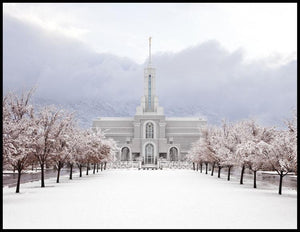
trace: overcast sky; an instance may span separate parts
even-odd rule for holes
[[[130,3],[123,4],[119,3],[63,3],[33,4],[21,3],[5,3],[3,12],[29,22],[39,25],[45,29],[81,40],[96,52],[106,52],[131,58],[138,63],[143,63],[147,56],[147,38],[151,35],[153,39],[153,53],[162,52],[177,52],[189,47],[194,46],[211,39],[218,40],[228,51],[233,51],[239,48],[245,50],[244,59],[271,58],[270,62],[279,62],[276,58],[281,55],[280,62],[285,62],[296,57],[297,10],[296,3],[243,3],[239,4],[235,3]]]
[[[187,107],[196,105],[211,112],[218,114],[220,118],[237,119],[253,116],[268,124],[289,115],[296,106],[297,85],[297,13],[296,4],[269,4],[236,4],[232,3],[222,4],[217,3],[211,4],[153,4],[120,3],[60,4],[56,3],[42,4],[3,4],[3,68],[4,92],[11,89],[38,84],[37,95],[52,99],[64,100],[68,98],[75,100],[83,98],[121,99],[127,101],[139,100],[143,93],[143,69],[148,57],[148,37],[152,35],[152,60],[157,70],[156,88],[161,104],[167,108]]]

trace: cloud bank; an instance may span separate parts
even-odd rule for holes
[[[176,53],[162,53],[154,54],[152,59],[156,70],[156,87],[161,105],[165,107],[167,116],[182,116],[180,115],[167,115],[179,113],[183,115],[205,115],[210,123],[209,115],[216,115],[219,122],[223,117],[233,121],[249,117],[254,117],[264,124],[269,125],[280,124],[282,120],[290,116],[292,110],[297,104],[297,61],[295,60],[284,65],[272,67],[268,66],[266,60],[260,60],[250,63],[243,63],[244,54],[242,50],[230,52],[224,49],[218,41],[209,41]],[[59,103],[74,102],[84,99],[88,99],[111,102],[114,112],[118,111],[119,104],[139,104],[139,100],[143,93],[143,70],[147,61],[144,65],[140,65],[125,57],[119,57],[112,54],[96,53],[83,43],[61,35],[48,32],[32,24],[23,22],[4,14],[3,31],[3,87],[4,93],[10,90],[19,90],[37,85],[36,97],[52,100]],[[118,105],[112,105],[117,101]]]

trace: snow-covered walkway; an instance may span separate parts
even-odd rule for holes
[[[240,186],[237,180],[227,181],[224,176],[221,180],[216,177],[190,170],[159,170],[155,171],[149,170],[107,170],[96,174],[85,175],[81,178],[74,174],[73,180],[68,180],[68,176],[62,176],[59,184],[55,183],[55,178],[46,180],[46,188],[40,188],[40,182],[34,182],[21,185],[21,194],[14,194],[15,188],[3,188],[3,228],[111,228],[242,228],[297,228],[297,192],[293,190],[283,189],[283,195],[278,195],[276,186],[263,186],[260,182],[257,189],[252,189],[252,181]]]

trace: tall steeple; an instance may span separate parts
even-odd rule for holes
[[[149,61],[148,65],[151,66],[151,41],[152,37],[150,35],[149,40],[149,60],[148,63]]]
[[[148,63],[144,70],[144,95],[141,100],[141,106],[137,108],[137,114],[149,114],[147,113],[154,114],[163,114],[163,110],[162,107],[159,107],[158,102],[158,98],[155,94],[155,86],[156,78],[155,69],[152,64],[151,47],[152,38],[150,35],[149,40],[149,58]]]
[[[152,112],[155,111],[154,107],[155,89],[155,70],[152,66],[151,53],[151,35],[149,38],[149,58],[148,65],[145,69],[145,73],[144,78],[145,89],[146,105],[145,104],[146,108],[145,110],[148,112]]]

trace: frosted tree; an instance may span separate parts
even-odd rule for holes
[[[223,129],[215,127],[207,127],[203,129],[201,138],[193,144],[191,149],[189,152],[189,158],[192,162],[199,163],[201,172],[202,172],[202,164],[204,163],[206,166],[206,175],[207,173],[207,168],[209,163],[213,164],[212,165],[212,171],[211,175],[213,175],[214,167],[216,164],[219,168],[218,173],[218,177],[220,177],[221,168],[225,166],[231,168],[234,164],[234,157],[233,159],[234,148],[233,150],[234,145],[229,139],[229,129],[225,128],[226,124],[225,123]]]
[[[195,168],[195,163],[200,165],[200,172],[202,172],[202,168],[203,162],[202,158],[199,152],[201,148],[200,147],[200,139],[198,140],[192,144],[191,148],[188,153],[187,156],[187,160],[193,164],[193,170],[197,170]]]
[[[90,156],[90,159],[93,164],[94,168],[93,169],[93,173],[95,173],[95,170],[97,164],[97,171],[98,173],[99,165],[100,163],[101,165],[101,172],[102,170],[102,159],[104,158],[101,152],[102,152],[102,146],[105,137],[103,132],[98,128],[94,128],[88,133],[90,133],[91,141],[93,141],[92,147],[93,145],[94,147],[92,153]]]
[[[230,180],[230,171],[233,166],[236,165],[236,158],[235,154],[236,146],[236,141],[234,138],[232,131],[233,125],[229,124],[224,120],[223,119],[222,126],[223,127],[214,127],[211,131],[210,135],[209,136],[209,143],[211,148],[210,157],[211,155],[211,160],[213,160],[214,164],[218,166],[218,178],[220,178],[221,171],[223,167],[227,167],[228,169],[228,178],[226,179]]]
[[[82,168],[86,160],[85,154],[86,148],[86,138],[85,131],[81,130],[78,130],[73,139],[74,139],[74,143],[75,143],[73,148],[74,152],[74,161],[78,167],[79,169],[79,177],[82,177]]]
[[[193,143],[190,150],[189,151],[187,157],[188,161],[193,163],[193,170],[197,170],[198,172],[198,168],[200,165],[200,171],[202,174],[203,164],[207,163],[206,164],[206,167],[209,161],[208,158],[208,153],[206,139],[204,138],[200,138],[200,139]],[[195,165],[196,163],[197,167],[196,169]]]
[[[219,151],[221,157],[220,166],[225,167],[227,167],[228,171],[227,178],[228,182],[230,180],[231,168],[235,165],[237,164],[236,155],[236,151],[237,141],[234,136],[233,129],[233,125],[228,123],[224,120],[222,126],[222,146],[220,150]]]
[[[243,179],[245,168],[247,167],[249,159],[248,157],[249,155],[248,151],[245,146],[244,146],[247,141],[249,141],[250,134],[249,131],[248,122],[249,121],[245,120],[244,121],[238,122],[234,124],[232,132],[236,145],[236,151],[237,165],[241,167],[240,184],[243,184]]]
[[[292,153],[294,158],[293,163],[295,165],[294,167],[294,171],[297,176],[297,112],[295,109],[293,113],[293,118],[285,121],[285,123],[287,127],[287,134],[290,146],[291,153]]]
[[[270,143],[274,136],[275,128],[270,128],[262,127],[253,120],[247,120],[243,122],[241,127],[240,125],[240,142],[237,146],[237,152],[240,164],[244,167],[248,167],[253,172],[254,176],[254,188],[256,188],[256,177],[257,171],[261,169],[265,163],[265,159],[263,157],[261,153],[261,149],[259,149],[258,144],[262,141],[266,143]],[[242,167],[241,180],[241,185],[243,182],[243,169]]]
[[[207,173],[207,164],[212,163],[212,171],[211,175],[213,175],[214,165],[218,164],[218,177],[220,177],[220,172],[223,167],[228,167],[228,180],[230,180],[230,171],[232,167],[236,165],[241,167],[240,184],[243,184],[243,177],[246,166],[252,171],[254,176],[254,188],[257,187],[256,179],[257,171],[263,168],[270,168],[277,171],[280,176],[279,192],[281,195],[282,183],[283,177],[289,172],[297,172],[297,116],[295,113],[294,120],[286,120],[287,130],[283,131],[277,131],[273,128],[262,127],[253,120],[244,120],[233,124],[229,124],[223,121],[222,128],[208,127],[203,129],[201,138],[193,144],[188,154],[189,160],[194,163],[206,163],[206,175]]]
[[[205,145],[206,149],[204,150],[206,154],[204,157],[205,157],[208,162],[212,164],[211,176],[213,176],[215,165],[218,165],[220,161],[220,157],[218,155],[218,150],[220,147],[220,133],[219,128],[215,127],[216,126],[211,126],[206,129],[204,133]]]
[[[79,128],[78,128],[76,124],[73,128],[72,126],[69,134],[68,145],[69,147],[67,148],[71,151],[70,152],[68,159],[68,162],[70,169],[69,179],[72,179],[73,169],[74,165],[78,164],[76,163],[77,151],[77,147],[80,143],[81,142],[79,138],[80,138],[80,132],[81,132]]]
[[[235,124],[233,129],[234,137],[236,141],[237,145],[236,150],[237,158],[237,162],[242,169],[241,168],[240,184],[243,184],[243,180],[245,168],[249,168],[250,167],[251,157],[250,157],[252,152],[254,148],[250,145],[255,145],[255,142],[253,142],[258,136],[260,132],[260,128],[259,128],[254,120],[249,119],[241,121]]]
[[[227,167],[227,179],[229,182],[230,178],[231,170],[233,166],[234,166],[236,162],[236,158],[235,155],[234,150],[229,147],[223,147],[223,149],[219,151],[222,158],[220,162],[220,166],[223,167]],[[221,169],[219,169],[218,177],[220,178],[220,173]]]
[[[32,96],[34,89],[32,89],[27,92],[22,92],[20,96],[19,96],[12,92],[7,94],[3,99],[3,163],[11,166],[18,171],[18,178],[17,182],[16,193],[20,192],[20,183],[22,171],[28,167],[31,162],[33,150],[31,145],[32,143],[32,134],[36,131],[35,125],[33,122],[34,114],[32,105],[29,104],[30,97]]]
[[[274,138],[275,134],[275,128],[260,127],[260,126],[253,124],[252,125],[253,127],[257,126],[257,132],[253,138],[252,142],[254,142],[252,150],[250,157],[249,168],[253,171],[254,177],[254,183],[253,187],[255,188],[257,187],[256,182],[256,175],[257,171],[261,169],[262,167],[266,166],[266,161],[263,155],[261,150],[258,145],[261,142],[269,143],[270,144]]]
[[[88,148],[87,149],[86,159],[88,163],[87,165],[89,165],[89,163],[93,164],[93,172],[95,175],[95,171],[96,165],[102,164],[101,165],[101,172],[104,164],[104,169],[106,169],[106,163],[113,160],[115,153],[117,150],[117,146],[115,141],[111,139],[105,139],[103,132],[99,129],[94,128],[93,130],[89,130],[86,132],[89,139],[88,143],[87,144]],[[88,173],[88,168],[87,170],[87,175]]]
[[[199,158],[198,157],[199,161],[201,159],[205,165],[206,166],[206,170],[205,174],[207,174],[208,168],[208,164],[211,163],[213,164],[215,161],[213,152],[215,152],[212,147],[211,144],[211,138],[210,138],[212,131],[212,129],[208,127],[205,127],[202,132],[202,136],[199,141],[198,145],[200,149],[198,150]],[[212,175],[213,173],[213,168],[212,170]]]
[[[212,152],[210,153],[214,162],[218,167],[218,178],[220,178],[221,169],[223,168],[225,160],[227,162],[228,154],[231,151],[224,145],[226,145],[225,140],[228,135],[228,129],[227,131],[225,120],[223,123],[223,128],[214,128],[210,136],[210,143],[212,148]]]
[[[267,143],[262,141],[259,143],[259,147],[264,157],[268,162],[272,169],[277,172],[280,177],[279,184],[279,194],[282,194],[282,187],[283,177],[287,175],[290,172],[297,172],[297,124],[296,120],[294,121],[289,121],[288,130],[284,130],[276,131],[274,138],[271,143]]]
[[[254,182],[253,187],[255,188],[257,187],[256,180],[257,171],[261,169],[265,166],[266,166],[266,162],[265,158],[262,153],[262,151],[259,146],[259,143],[263,142],[266,143],[270,144],[274,138],[275,130],[274,128],[261,128],[257,131],[259,131],[259,133],[257,133],[256,137],[253,138],[253,140],[248,142],[249,150],[250,150],[249,161],[248,165],[249,165],[250,170],[252,170],[254,175]]]
[[[93,135],[93,131],[89,130],[86,130],[84,136],[85,134],[85,149],[83,153],[85,158],[86,168],[86,175],[87,175],[90,173],[88,172],[90,168],[90,163],[94,161],[96,154],[97,144]]]
[[[106,139],[102,140],[102,144],[100,150],[100,156],[99,158],[101,163],[104,163],[104,171],[106,168],[106,163],[109,162],[113,161],[115,157],[116,153],[118,150],[117,144],[116,141],[110,138],[111,139]]]
[[[56,131],[57,137],[55,138],[53,151],[50,156],[51,161],[56,165],[57,173],[57,181],[55,182],[59,183],[60,173],[61,169],[65,166],[64,165],[68,163],[72,157],[71,155],[73,151],[72,146],[72,137],[74,125],[74,122],[73,115],[69,113],[65,113],[61,112],[61,117],[58,119],[53,128],[54,131]]]
[[[34,138],[34,145],[33,143],[34,151],[34,155],[40,166],[41,170],[41,187],[45,187],[44,177],[44,173],[46,164],[51,164],[51,156],[55,151],[57,143],[56,139],[60,136],[64,128],[63,124],[60,124],[61,121],[63,121],[63,117],[65,116],[62,111],[53,106],[47,106],[43,107],[37,115],[35,122],[38,128],[36,134]]]

